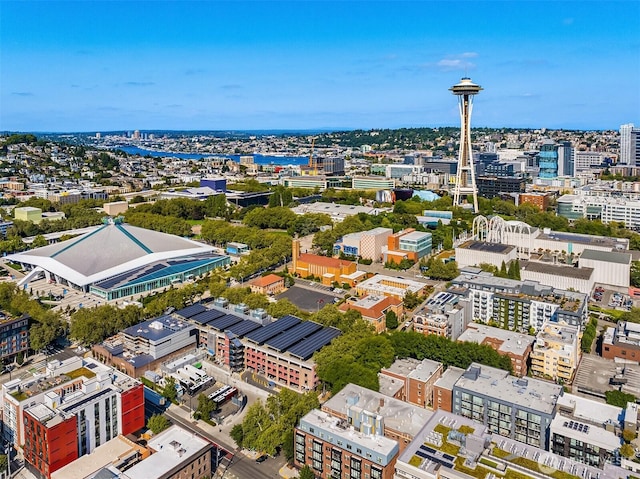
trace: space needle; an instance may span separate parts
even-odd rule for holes
[[[459,109],[461,122],[460,139],[460,144],[453,203],[454,206],[460,206],[466,199],[467,195],[473,195],[473,209],[474,213],[478,213],[478,208],[477,189],[475,179],[475,171],[473,162],[470,123],[472,111],[473,96],[479,93],[483,89],[478,85],[473,83],[469,77],[463,77],[460,82],[449,89],[455,95],[459,97]]]

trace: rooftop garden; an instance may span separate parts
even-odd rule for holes
[[[511,463],[533,471],[540,471],[540,464],[534,460],[514,455],[507,451],[494,447],[491,454],[495,457],[503,459]],[[564,471],[556,470],[550,473],[544,473],[548,476],[557,479],[581,479],[577,476]]]
[[[94,372],[84,366],[73,371],[66,373],[66,377],[67,376],[71,379],[76,379],[83,376],[87,378],[92,378],[96,376]]]

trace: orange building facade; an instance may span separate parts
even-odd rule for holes
[[[294,240],[293,244],[292,265],[291,272],[296,275],[305,278],[314,277],[321,278],[322,284],[329,286],[335,282],[342,284],[347,283],[351,287],[355,285],[361,277],[365,277],[366,273],[362,272],[359,276],[357,270],[357,265],[355,262],[328,257],[306,253],[300,253],[300,244],[298,240]]]

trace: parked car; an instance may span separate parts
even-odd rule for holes
[[[256,463],[261,463],[267,460],[268,456],[264,454],[263,454],[256,459]]]

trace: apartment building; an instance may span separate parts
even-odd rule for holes
[[[606,359],[621,359],[640,362],[640,324],[623,321],[619,321],[615,327],[608,327],[603,335],[602,357]]]
[[[404,313],[404,306],[401,300],[391,296],[367,296],[360,298],[350,298],[339,306],[339,309],[344,312],[351,310],[357,310],[362,314],[362,318],[373,326],[378,334],[387,330],[386,325],[386,315],[389,311],[393,311],[396,315],[399,321],[401,321]]]
[[[426,284],[403,278],[387,276],[378,274],[368,279],[363,281],[356,285],[356,294],[359,296],[367,295],[378,296],[382,295],[394,297],[398,299],[403,299],[408,290],[420,296],[423,295],[427,286]]]
[[[418,432],[422,426],[432,415],[432,411],[366,388],[353,384],[349,384],[322,405],[321,409],[333,417],[345,420],[357,430],[371,430],[373,418],[375,418],[375,429],[381,435],[398,443],[399,451],[402,451]]]
[[[550,426],[550,450],[554,453],[601,469],[615,460],[616,452],[622,444],[621,433],[622,427],[621,418],[626,416],[624,409],[571,394],[565,394],[558,399],[556,416]],[[635,418],[632,426],[637,427]]]
[[[156,369],[161,363],[178,356],[197,347],[197,330],[196,326],[176,317],[169,315],[164,315],[157,318],[142,322],[128,328],[99,344],[92,346],[92,353],[93,357],[106,364],[114,367],[133,377],[140,377],[147,371]]]
[[[386,178],[381,176],[377,176],[359,177],[357,176],[352,178],[352,188],[355,190],[388,190],[396,188],[396,180],[392,178]]]
[[[413,314],[413,325],[414,331],[427,335],[432,334],[445,337],[455,341],[471,321],[471,309],[469,301],[463,296],[442,291],[437,293],[428,300],[425,306]]]
[[[217,362],[235,371],[250,370],[279,385],[298,391],[307,391],[316,387],[319,381],[315,371],[315,363],[312,358],[314,353],[329,343],[341,333],[338,329],[321,325],[312,321],[303,321],[296,317],[288,315],[272,322],[264,311],[254,310],[250,316],[218,306],[195,304],[174,313],[198,329],[201,342],[199,346],[205,347]]]
[[[21,353],[26,354],[29,348],[29,325],[31,318],[27,314],[18,318],[13,318],[9,317],[4,313],[0,312],[0,359],[12,361]]]
[[[453,408],[453,387],[460,377],[464,374],[465,370],[454,366],[450,366],[444,371],[442,375],[434,384],[434,402],[433,406],[434,410],[439,410],[441,409],[448,412],[452,412]]]
[[[511,360],[514,375],[520,377],[527,375],[527,365],[532,346],[536,338],[528,335],[514,332],[477,323],[470,323],[467,328],[458,338],[458,342],[472,342],[478,344],[484,344],[489,346],[501,354],[509,356]]]
[[[73,357],[63,361],[56,360],[47,363],[45,376],[28,380],[16,379],[2,385],[3,419],[3,433],[5,440],[22,450],[28,468],[36,475],[48,478],[55,471],[81,456],[91,453],[98,446],[120,434],[129,434],[145,426],[143,387],[141,383],[91,359]]]
[[[518,204],[530,204],[536,207],[541,211],[546,211],[550,204],[553,194],[551,193],[533,192],[528,193],[521,193],[518,198]]]
[[[383,436],[380,429],[368,427],[363,430],[357,430],[345,420],[334,417],[320,410],[313,410],[303,417],[295,431],[295,451],[294,464],[298,467],[309,466],[317,477],[327,478],[372,479],[392,479],[394,472],[394,467],[399,449],[397,442]]]
[[[558,207],[557,214],[572,220],[580,218],[595,219],[601,220],[603,224],[608,224],[614,221],[624,223],[627,228],[634,230],[640,229],[640,201],[636,200],[630,200],[614,197],[588,196],[565,195],[558,198],[557,203]]]
[[[536,447],[546,448],[549,440],[549,427],[555,415],[557,399],[563,394],[562,386],[530,378],[517,378],[503,370],[473,363],[456,382],[453,388],[453,396],[452,413],[484,423],[492,433],[511,438]]]
[[[545,323],[542,329],[537,335],[531,353],[531,370],[533,375],[554,380],[561,380],[565,383],[571,383],[581,357],[581,340],[582,334],[579,327],[552,323]]]
[[[442,363],[427,359],[419,360],[411,358],[405,358],[403,359],[398,359],[388,368],[384,368],[379,372],[380,391],[381,393],[390,395],[395,398],[423,408],[433,408],[433,388],[435,383],[442,375],[443,371],[443,367]]]
[[[471,303],[473,320],[487,324],[494,323],[506,329],[519,332],[538,331],[542,329],[544,323],[549,322],[563,323],[579,327],[586,323],[588,294],[545,286],[534,281],[522,281],[496,277],[489,273],[466,271],[453,280],[449,292],[467,295]]]

